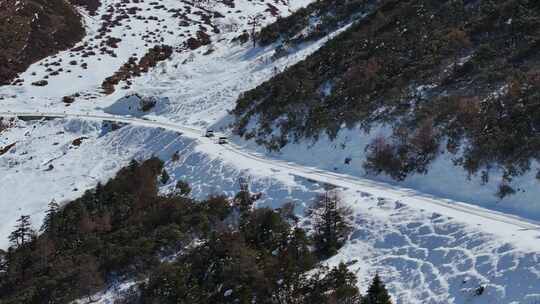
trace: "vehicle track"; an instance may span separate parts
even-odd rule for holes
[[[439,210],[447,210],[460,213],[468,217],[474,216],[482,219],[514,226],[520,230],[540,230],[540,223],[535,221],[522,218],[468,204],[447,199],[442,199],[410,189],[354,176],[345,175],[275,159],[269,159],[255,153],[243,151],[242,148],[233,143],[220,146],[237,155],[268,165],[276,169],[286,169],[290,174],[343,188],[353,189],[370,194],[384,192],[383,194],[376,196],[389,200],[398,201],[414,208],[421,208],[426,205],[437,206]],[[0,116],[35,118],[72,118],[94,120],[104,120],[156,128],[162,128],[178,132],[200,141],[207,141],[219,145],[210,139],[203,137],[204,131],[196,128],[178,125],[173,123],[156,121],[137,118],[103,114],[77,113],[11,112],[0,112]]]

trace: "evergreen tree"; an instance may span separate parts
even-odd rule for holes
[[[184,303],[195,303],[201,299],[198,297],[199,288],[194,280],[190,280],[190,274],[191,268],[188,263],[162,263],[154,273],[152,273],[147,283],[143,286],[142,290],[141,303],[182,303],[181,301],[185,301]]]
[[[496,17],[497,16],[499,12],[498,13],[497,5],[494,0],[485,0],[480,2],[479,6],[479,10],[481,14],[486,16],[490,18]]]
[[[178,181],[176,185],[176,189],[178,193],[182,196],[189,196],[192,190],[190,186],[187,182],[183,181]]]
[[[336,254],[338,249],[342,247],[351,231],[352,227],[347,218],[351,214],[351,210],[344,206],[337,192],[331,191],[318,197],[313,205],[308,210],[308,215],[313,219],[315,251],[322,258],[326,258]]]
[[[170,177],[167,171],[165,170],[163,170],[160,178],[161,179],[161,183],[164,184],[165,184],[169,181]]]
[[[50,231],[53,225],[53,221],[55,221],[55,218],[60,208],[58,203],[53,199],[49,204],[48,206],[48,210],[46,211],[46,215],[44,219],[43,223],[40,229],[41,232]]]
[[[8,253],[1,249],[0,250],[0,277],[1,279],[2,275],[6,273],[8,269],[8,265],[7,254]]]
[[[297,303],[302,294],[304,285],[307,279],[305,273],[312,269],[316,263],[316,259],[310,250],[310,240],[303,229],[299,228],[295,228],[290,234],[286,242],[277,254],[278,264],[275,268],[276,274],[276,282],[279,282],[273,295],[273,299],[278,303]]]
[[[337,267],[333,268],[329,273],[326,278],[327,284],[331,290],[330,297],[331,299],[335,300],[335,303],[346,304],[359,304],[361,299],[360,293],[356,285],[357,281],[356,276],[348,270],[344,263],[340,263]]]
[[[449,13],[451,20],[451,25],[454,27],[458,26],[465,18],[466,17],[466,13],[465,4],[463,0],[451,0],[449,3]]]
[[[524,40],[534,41],[538,38],[537,33],[534,29],[536,29],[540,23],[540,18],[536,10],[532,8],[535,4],[525,0],[515,2],[510,23],[509,24],[511,29],[513,42],[513,46],[516,47]]]
[[[251,37],[253,41],[253,46],[255,49],[257,42],[256,34],[257,32],[257,28],[261,26],[262,22],[263,18],[264,20],[264,15],[263,15],[259,13],[259,14],[249,16],[248,23],[249,26],[251,26]]]
[[[376,274],[364,298],[363,304],[392,304],[391,298],[384,284],[380,278],[379,274]]]
[[[139,167],[139,163],[134,159],[132,159],[129,164],[128,167],[130,171],[134,171]]]
[[[298,303],[321,303],[332,304],[336,303],[343,304],[366,304],[362,300],[360,292],[356,286],[357,281],[355,275],[348,270],[345,264],[340,263],[340,265],[331,269],[325,266],[319,266],[308,277],[304,277],[304,284],[301,297],[303,301]]]
[[[17,225],[15,226],[15,230],[9,235],[9,240],[13,247],[18,248],[23,247],[27,243],[31,241],[35,235],[35,231],[31,228],[30,215],[22,215],[17,221]]]
[[[240,229],[240,230],[248,243],[259,249],[272,251],[278,248],[287,238],[290,232],[290,227],[288,223],[282,219],[278,212],[267,208],[254,209],[244,220]]]
[[[89,302],[93,302],[96,301],[92,299],[92,294],[104,286],[104,282],[100,273],[97,259],[90,255],[83,255],[78,258],[77,275],[77,284],[80,291],[87,297]]]
[[[239,181],[240,191],[236,195],[234,199],[234,206],[238,208],[242,217],[247,216],[252,209],[254,202],[261,198],[261,193],[251,193],[249,186],[250,181],[246,178],[241,178]]]

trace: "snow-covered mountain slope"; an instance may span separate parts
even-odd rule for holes
[[[275,51],[270,47],[265,49],[255,48],[249,43],[231,43],[232,39],[253,28],[252,22],[256,15],[259,26],[275,20],[277,14],[287,14],[310,1],[306,0],[286,1],[215,1],[193,2],[164,1],[154,2],[136,1],[131,3],[105,0],[95,16],[85,15],[88,36],[73,49],[43,60],[31,66],[20,78],[26,80],[16,85],[0,87],[0,108],[5,111],[25,110],[29,111],[74,110],[89,113],[111,111],[117,114],[130,114],[129,105],[124,106],[127,96],[135,93],[158,98],[160,102],[152,111],[153,116],[164,116],[173,120],[189,122],[195,124],[209,125],[225,117],[241,91],[254,87],[288,64],[296,62],[317,49],[320,43],[301,48],[290,56],[273,63],[269,59]],[[6,214],[5,228],[9,230],[19,213],[38,214],[53,197],[58,200],[74,198],[95,184],[96,180],[105,180],[113,175],[126,160],[133,157],[147,138],[142,137],[130,144],[131,136],[126,138],[125,151],[120,151],[121,161],[111,163],[106,156],[112,148],[102,149],[92,146],[93,140],[108,140],[106,136],[101,137],[97,129],[85,135],[92,144],[83,145],[79,154],[72,159],[65,159],[66,172],[60,173],[58,169],[47,173],[56,180],[64,179],[54,187],[36,187],[30,196],[22,187],[1,198],[0,204],[10,209]],[[16,141],[22,141],[5,157],[2,177],[11,181],[9,189],[18,189],[10,186],[25,180],[32,183],[43,178],[39,164],[46,163],[58,155],[52,155],[48,148],[54,145],[53,139],[41,135],[25,137],[22,129],[15,128],[8,131],[0,144],[2,148]],[[123,88],[127,83],[120,83],[113,94],[107,96],[102,93],[101,85],[104,79],[110,76],[134,53],[139,57],[156,44],[168,44],[176,49],[171,58],[141,77],[132,79],[132,88]],[[35,174],[30,171],[10,171],[10,162],[19,163],[16,152],[32,148],[36,154],[32,168],[41,173]],[[213,44],[189,51],[190,38],[198,39],[200,31],[207,32]],[[67,150],[73,137],[82,135],[82,130],[76,130],[58,139]],[[94,155],[96,159],[88,158],[85,169],[71,170],[77,158],[84,158],[85,154]],[[7,202],[25,199],[24,204],[31,207],[19,210]],[[46,86],[31,85],[52,71],[56,75],[49,75]],[[113,45],[104,44],[111,37],[122,37],[122,41],[118,41]],[[76,185],[72,183],[76,175],[88,176]],[[73,101],[69,105],[64,102],[64,96],[73,96]],[[36,217],[35,222],[39,223],[42,217]],[[45,134],[53,131],[44,129]],[[91,149],[98,149],[95,154]]]
[[[15,126],[2,134],[0,141],[2,147],[14,144],[12,148],[0,157],[0,229],[0,248],[7,248],[7,237],[21,214],[30,214],[37,229],[42,221],[47,204],[53,199],[61,203],[80,197],[84,191],[94,187],[98,181],[106,181],[113,176],[133,158],[147,158],[153,153],[157,153],[175,141],[176,135],[172,133],[163,133],[156,129],[135,128],[116,124],[97,122],[52,120],[48,121],[17,122]]]
[[[107,150],[106,146],[120,146],[136,142],[135,135],[143,144],[138,149],[139,156],[155,154],[166,160],[166,168],[172,178],[168,184],[161,186],[164,193],[173,188],[176,180],[189,180],[193,186],[193,195],[199,197],[214,193],[234,194],[240,177],[251,177],[252,190],[265,194],[258,206],[278,207],[283,203],[291,201],[298,203],[297,213],[301,216],[305,205],[310,203],[313,196],[332,185],[343,189],[345,199],[355,212],[355,230],[346,246],[329,263],[345,262],[363,279],[368,278],[375,272],[380,272],[387,281],[397,303],[508,303],[538,300],[540,293],[540,272],[538,239],[540,235],[538,225],[478,208],[474,208],[423,196],[412,191],[328,173],[314,168],[305,168],[248,154],[234,147],[220,146],[211,139],[203,138],[197,130],[143,120],[135,120],[136,124],[163,126],[168,130],[148,129],[141,126],[126,126],[109,134],[113,137],[107,142],[95,142],[93,147]],[[122,159],[122,152],[109,151],[108,159]],[[48,122],[50,128],[62,126],[55,122]],[[360,281],[360,287],[365,288],[368,282]],[[72,170],[77,171],[79,164],[72,164]],[[77,180],[79,175],[73,173],[70,178]],[[134,120],[119,117],[120,122]],[[44,180],[44,190],[51,181]],[[68,150],[65,159],[75,152]],[[184,130],[184,136],[177,135]],[[176,153],[178,158],[170,157]]]
[[[73,96],[75,104],[82,103],[87,107],[103,96],[102,82],[110,77],[132,58],[138,61],[152,48],[157,45],[167,45],[173,48],[173,59],[186,53],[192,56],[210,53],[213,44],[223,40],[228,42],[234,38],[275,20],[277,16],[290,14],[291,11],[310,2],[309,0],[278,1],[269,0],[259,1],[236,0],[232,1],[211,0],[207,1],[178,1],[174,0],[138,1],[127,1],[105,0],[94,16],[85,15],[87,36],[72,49],[42,60],[34,64],[19,77],[24,82],[0,88],[0,107],[7,104],[26,105],[33,107],[61,103],[64,96]],[[184,70],[177,62],[158,69]],[[118,84],[117,89],[129,90],[130,85],[130,80]],[[42,80],[43,86],[31,85]]]
[[[460,223],[458,218],[454,219],[440,214],[427,211],[423,212],[405,206],[400,202],[386,200],[368,196],[359,197],[358,193],[350,192],[346,194],[356,213],[356,231],[351,235],[350,242],[329,263],[333,264],[343,261],[351,261],[350,269],[354,269],[361,279],[378,271],[389,283],[397,303],[534,303],[540,299],[539,268],[539,256],[538,249],[523,250],[511,242],[503,241],[470,225]],[[515,232],[515,238],[519,238],[519,232]],[[495,226],[490,226],[494,230],[499,228]]]
[[[324,45],[309,57],[252,90],[243,94],[234,110],[235,132],[258,148],[255,144],[274,150],[281,150],[281,158],[360,176],[370,174],[384,180],[394,179],[397,183],[442,196],[465,200],[491,208],[540,219],[538,169],[538,114],[537,60],[538,44],[527,37],[538,37],[538,3],[533,1],[498,3],[483,1],[420,1],[412,3],[400,1],[369,1],[381,5],[342,34]],[[276,22],[291,28],[290,24],[303,24],[305,17],[296,13],[293,18]],[[275,25],[271,37],[286,37],[288,32]],[[362,7],[367,1],[352,1],[357,5]],[[533,36],[523,35],[530,30]],[[516,24],[523,26],[516,31]]]
[[[498,190],[504,175],[503,169],[495,167],[491,169],[490,178],[487,182],[482,179],[482,174],[474,174],[470,175],[460,167],[455,166],[454,161],[457,157],[449,153],[443,153],[434,161],[430,164],[428,173],[422,174],[412,174],[406,179],[402,181],[396,181],[389,176],[385,175],[374,176],[367,173],[363,165],[366,158],[368,145],[376,138],[390,134],[392,129],[387,126],[379,126],[367,132],[361,128],[345,129],[340,131],[335,139],[331,139],[326,135],[321,135],[317,141],[305,140],[289,144],[278,152],[269,152],[254,142],[235,137],[235,141],[245,149],[265,153],[269,157],[291,161],[307,166],[312,166],[342,174],[348,174],[388,183],[401,187],[407,187],[442,198],[463,201],[486,208],[535,220],[540,220],[540,202],[538,198],[540,194],[536,172],[532,170],[521,176],[515,177],[508,183],[518,191],[502,199],[496,196]],[[538,162],[532,162],[531,168],[539,168]]]
[[[19,214],[31,214],[37,228],[49,200],[65,201],[76,197],[100,181],[105,181],[131,159],[157,155],[167,161],[166,168],[172,179],[161,191],[169,191],[177,180],[188,180],[193,186],[193,196],[205,196],[211,193],[235,194],[239,177],[250,176],[253,190],[265,193],[259,205],[277,207],[288,201],[299,202],[298,213],[302,214],[303,206],[326,187],[342,187],[347,201],[355,211],[356,230],[347,244],[329,263],[344,261],[364,280],[377,271],[381,273],[398,303],[526,303],[540,300],[539,231],[534,223],[436,197],[430,197],[409,189],[360,179],[363,174],[357,161],[369,137],[385,129],[366,135],[357,130],[342,133],[335,143],[323,139],[317,143],[301,142],[274,156],[262,151],[254,156],[243,151],[259,148],[235,138],[236,145],[220,146],[211,140],[197,139],[200,129],[193,132],[194,136],[180,136],[174,128],[166,130],[147,126],[158,126],[149,121],[115,130],[99,121],[68,119],[37,122],[21,122],[0,134],[0,150],[15,143],[0,159],[0,249],[7,246],[6,238]],[[98,50],[71,50],[33,65],[22,77],[25,81],[22,85],[0,87],[0,111],[61,112],[95,115],[106,113],[137,116],[182,127],[213,127],[227,133],[231,118],[226,110],[233,109],[237,96],[316,51],[327,38],[317,42],[300,45],[287,56],[274,60],[275,47],[255,48],[250,44],[230,43],[231,39],[250,29],[248,18],[260,12],[268,16],[266,22],[273,20],[270,4],[286,15],[288,7],[281,1],[235,1],[235,9],[222,1],[209,8],[187,1],[134,2],[112,9],[118,1],[104,1],[96,17],[86,17],[89,35],[82,43],[94,48],[110,36],[121,38],[117,49],[109,45],[102,55]],[[408,185],[436,194],[504,210],[492,204],[495,200],[474,183],[456,183],[453,172],[443,163],[440,168]],[[101,84],[134,54],[140,59],[154,44],[166,44],[175,47],[172,57],[142,76],[120,83],[111,95],[103,95]],[[536,218],[535,191],[516,195],[513,212]],[[193,51],[183,50],[189,38],[196,38],[201,26],[206,28],[213,43]],[[111,31],[100,37],[101,17],[113,20],[120,16],[121,26],[109,24]],[[48,78],[48,85],[39,88],[29,83],[44,78],[47,68],[64,71]],[[133,94],[155,99],[157,104],[147,112],[139,110],[141,99]],[[130,7],[139,7],[127,23],[122,16]],[[218,24],[221,34],[213,33],[204,16],[212,16],[210,24]],[[182,17],[172,17],[174,13],[159,7],[161,2],[168,9],[180,8]],[[186,18],[195,23],[179,30],[179,23]],[[78,93],[68,107],[62,98]],[[310,1],[290,1],[293,9]],[[346,157],[352,157],[351,165],[343,165]],[[170,157],[178,151],[179,159],[174,161]],[[368,282],[360,281],[360,286],[364,291]],[[336,175],[329,170],[354,176]],[[217,19],[215,12],[227,17]],[[45,61],[56,64],[44,67]]]
[[[104,77],[109,76],[114,72],[95,69],[84,70],[84,77],[90,77],[91,73],[100,73],[94,82],[94,88],[81,88],[91,82],[88,78],[74,79],[68,75],[64,81],[57,82],[61,88],[24,86],[20,87],[0,87],[0,95],[5,97],[0,103],[3,109],[15,111],[72,112],[107,113],[151,117],[179,123],[226,130],[233,119],[227,112],[235,107],[235,102],[241,93],[254,87],[310,55],[333,36],[347,28],[343,28],[329,36],[318,41],[300,45],[290,51],[289,55],[275,59],[275,45],[254,48],[250,43],[241,44],[230,42],[245,29],[249,30],[248,19],[258,11],[264,12],[267,6],[246,2],[238,2],[238,8],[242,8],[243,18],[235,17],[239,25],[236,31],[226,31],[232,28],[220,23],[228,18],[218,18],[216,23],[220,25],[221,32],[212,37],[212,44],[193,51],[175,52],[170,59],[159,63],[157,67],[138,77],[131,79],[129,88],[125,87],[126,83],[119,84],[111,95],[102,95],[99,87]],[[461,200],[496,210],[534,219],[540,219],[540,204],[536,199],[539,193],[533,169],[529,174],[515,178],[509,183],[517,192],[501,201],[495,194],[500,186],[503,174],[495,168],[491,168],[491,177],[486,185],[481,174],[469,176],[461,168],[454,166],[453,155],[444,154],[431,164],[427,174],[411,174],[405,181],[397,183],[384,176],[372,177],[382,181],[391,182],[435,195],[457,200]],[[341,131],[333,141],[323,134],[317,142],[306,140],[290,144],[278,153],[268,153],[254,143],[236,137],[235,141],[246,148],[267,154],[272,157],[357,176],[366,176],[363,165],[366,155],[366,147],[375,137],[391,134],[391,129],[373,127],[369,133],[355,128]],[[92,97],[81,95],[67,108],[61,97],[78,91],[90,90]],[[139,110],[140,98],[133,94],[144,97],[156,98],[157,104],[146,113]],[[212,8],[224,14],[230,11],[228,7],[220,4]],[[131,49],[134,44],[119,42],[119,49]],[[120,59],[98,54],[92,58],[106,57],[121,65]],[[309,1],[291,1],[291,7],[294,8]],[[180,45],[189,39],[187,35],[171,45]],[[95,65],[108,68],[113,66],[102,61]],[[154,20],[144,20],[150,22],[144,26],[156,25]],[[75,91],[67,87],[66,83],[72,84]],[[146,50],[142,45],[134,47]],[[134,31],[142,29],[131,26]],[[289,13],[283,8],[282,13]]]

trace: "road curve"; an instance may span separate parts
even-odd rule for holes
[[[410,189],[358,177],[303,166],[280,160],[266,158],[262,155],[245,151],[233,143],[223,145],[223,148],[241,157],[267,165],[277,170],[287,170],[290,174],[323,183],[367,193],[389,200],[397,201],[414,208],[424,208],[428,207],[435,212],[461,220],[459,218],[469,218],[488,225],[498,223],[511,226],[520,230],[531,230],[540,231],[540,222],[506,214],[461,202],[439,198]],[[70,118],[105,121],[105,120],[141,126],[166,129],[181,133],[185,136],[202,141],[211,141],[202,137],[204,130],[183,126],[168,122],[162,122],[137,118],[104,114],[79,113],[41,112],[9,112],[0,112],[0,116],[8,117],[35,118]]]

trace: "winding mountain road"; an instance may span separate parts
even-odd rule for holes
[[[261,154],[246,151],[233,143],[220,145],[218,151],[226,151],[232,153],[236,157],[245,159],[278,171],[284,171],[292,175],[343,188],[354,190],[360,193],[365,193],[383,199],[401,203],[421,211],[428,210],[436,213],[481,226],[489,227],[507,233],[516,233],[526,231],[535,233],[535,238],[540,238],[540,223],[527,219],[502,213],[465,203],[447,199],[438,198],[415,190],[354,176],[336,173],[318,169],[276,159],[270,159]],[[208,144],[218,145],[214,139],[203,137],[204,130],[170,123],[138,118],[104,114],[78,113],[11,112],[0,112],[0,116],[26,118],[63,118],[111,121],[147,127],[167,129]]]

